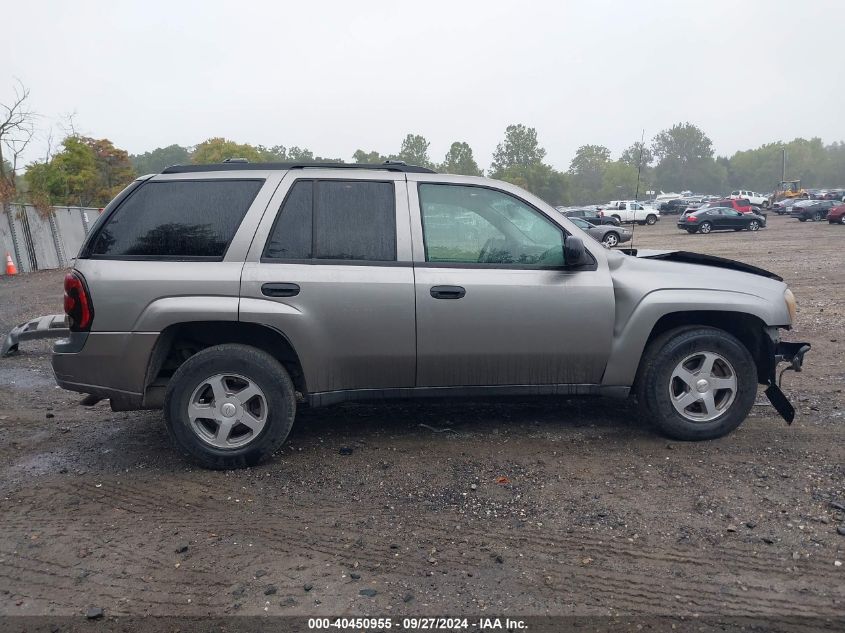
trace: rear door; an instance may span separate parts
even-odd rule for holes
[[[432,387],[574,384],[597,384],[601,380],[610,351],[614,314],[614,294],[605,258],[594,256],[596,265],[579,270],[566,269],[562,248],[565,230],[541,209],[542,201],[529,202],[516,190],[491,188],[484,180],[473,186],[443,175],[408,174],[416,283],[417,325],[417,386]],[[588,239],[586,249],[601,252],[601,246]]]
[[[240,319],[272,326],[289,338],[302,364],[309,394],[342,390],[412,387],[415,381],[415,332],[414,287],[406,186],[403,173],[355,171],[353,178],[339,170],[305,169],[288,172],[268,208],[253,241],[242,275]]]

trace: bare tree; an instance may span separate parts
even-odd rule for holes
[[[14,90],[14,96],[10,104],[0,104],[0,198],[4,211],[9,212],[10,204],[16,194],[16,175],[23,152],[34,137],[36,114],[29,106],[29,90],[19,81]]]

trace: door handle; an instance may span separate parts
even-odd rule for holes
[[[441,286],[435,286],[430,288],[430,295],[436,299],[459,299],[465,296],[466,292],[465,288],[458,286],[443,285]]]
[[[300,291],[300,285],[293,283],[264,283],[261,287],[262,294],[269,297],[293,297],[298,295]]]

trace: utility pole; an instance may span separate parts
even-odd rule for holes
[[[786,168],[786,151],[785,147],[783,148],[782,149],[782,174],[781,183],[785,182]]]

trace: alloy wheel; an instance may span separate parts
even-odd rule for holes
[[[191,430],[204,442],[219,449],[235,449],[246,445],[258,437],[266,425],[268,417],[268,407],[267,400],[262,390],[251,379],[235,374],[216,374],[201,382],[192,393],[188,406],[188,415]]]
[[[702,351],[691,354],[678,363],[671,375],[669,382],[669,396],[675,411],[688,420],[696,422],[707,422],[720,416],[728,410],[736,398],[738,387],[735,369],[726,358],[714,352]]]

